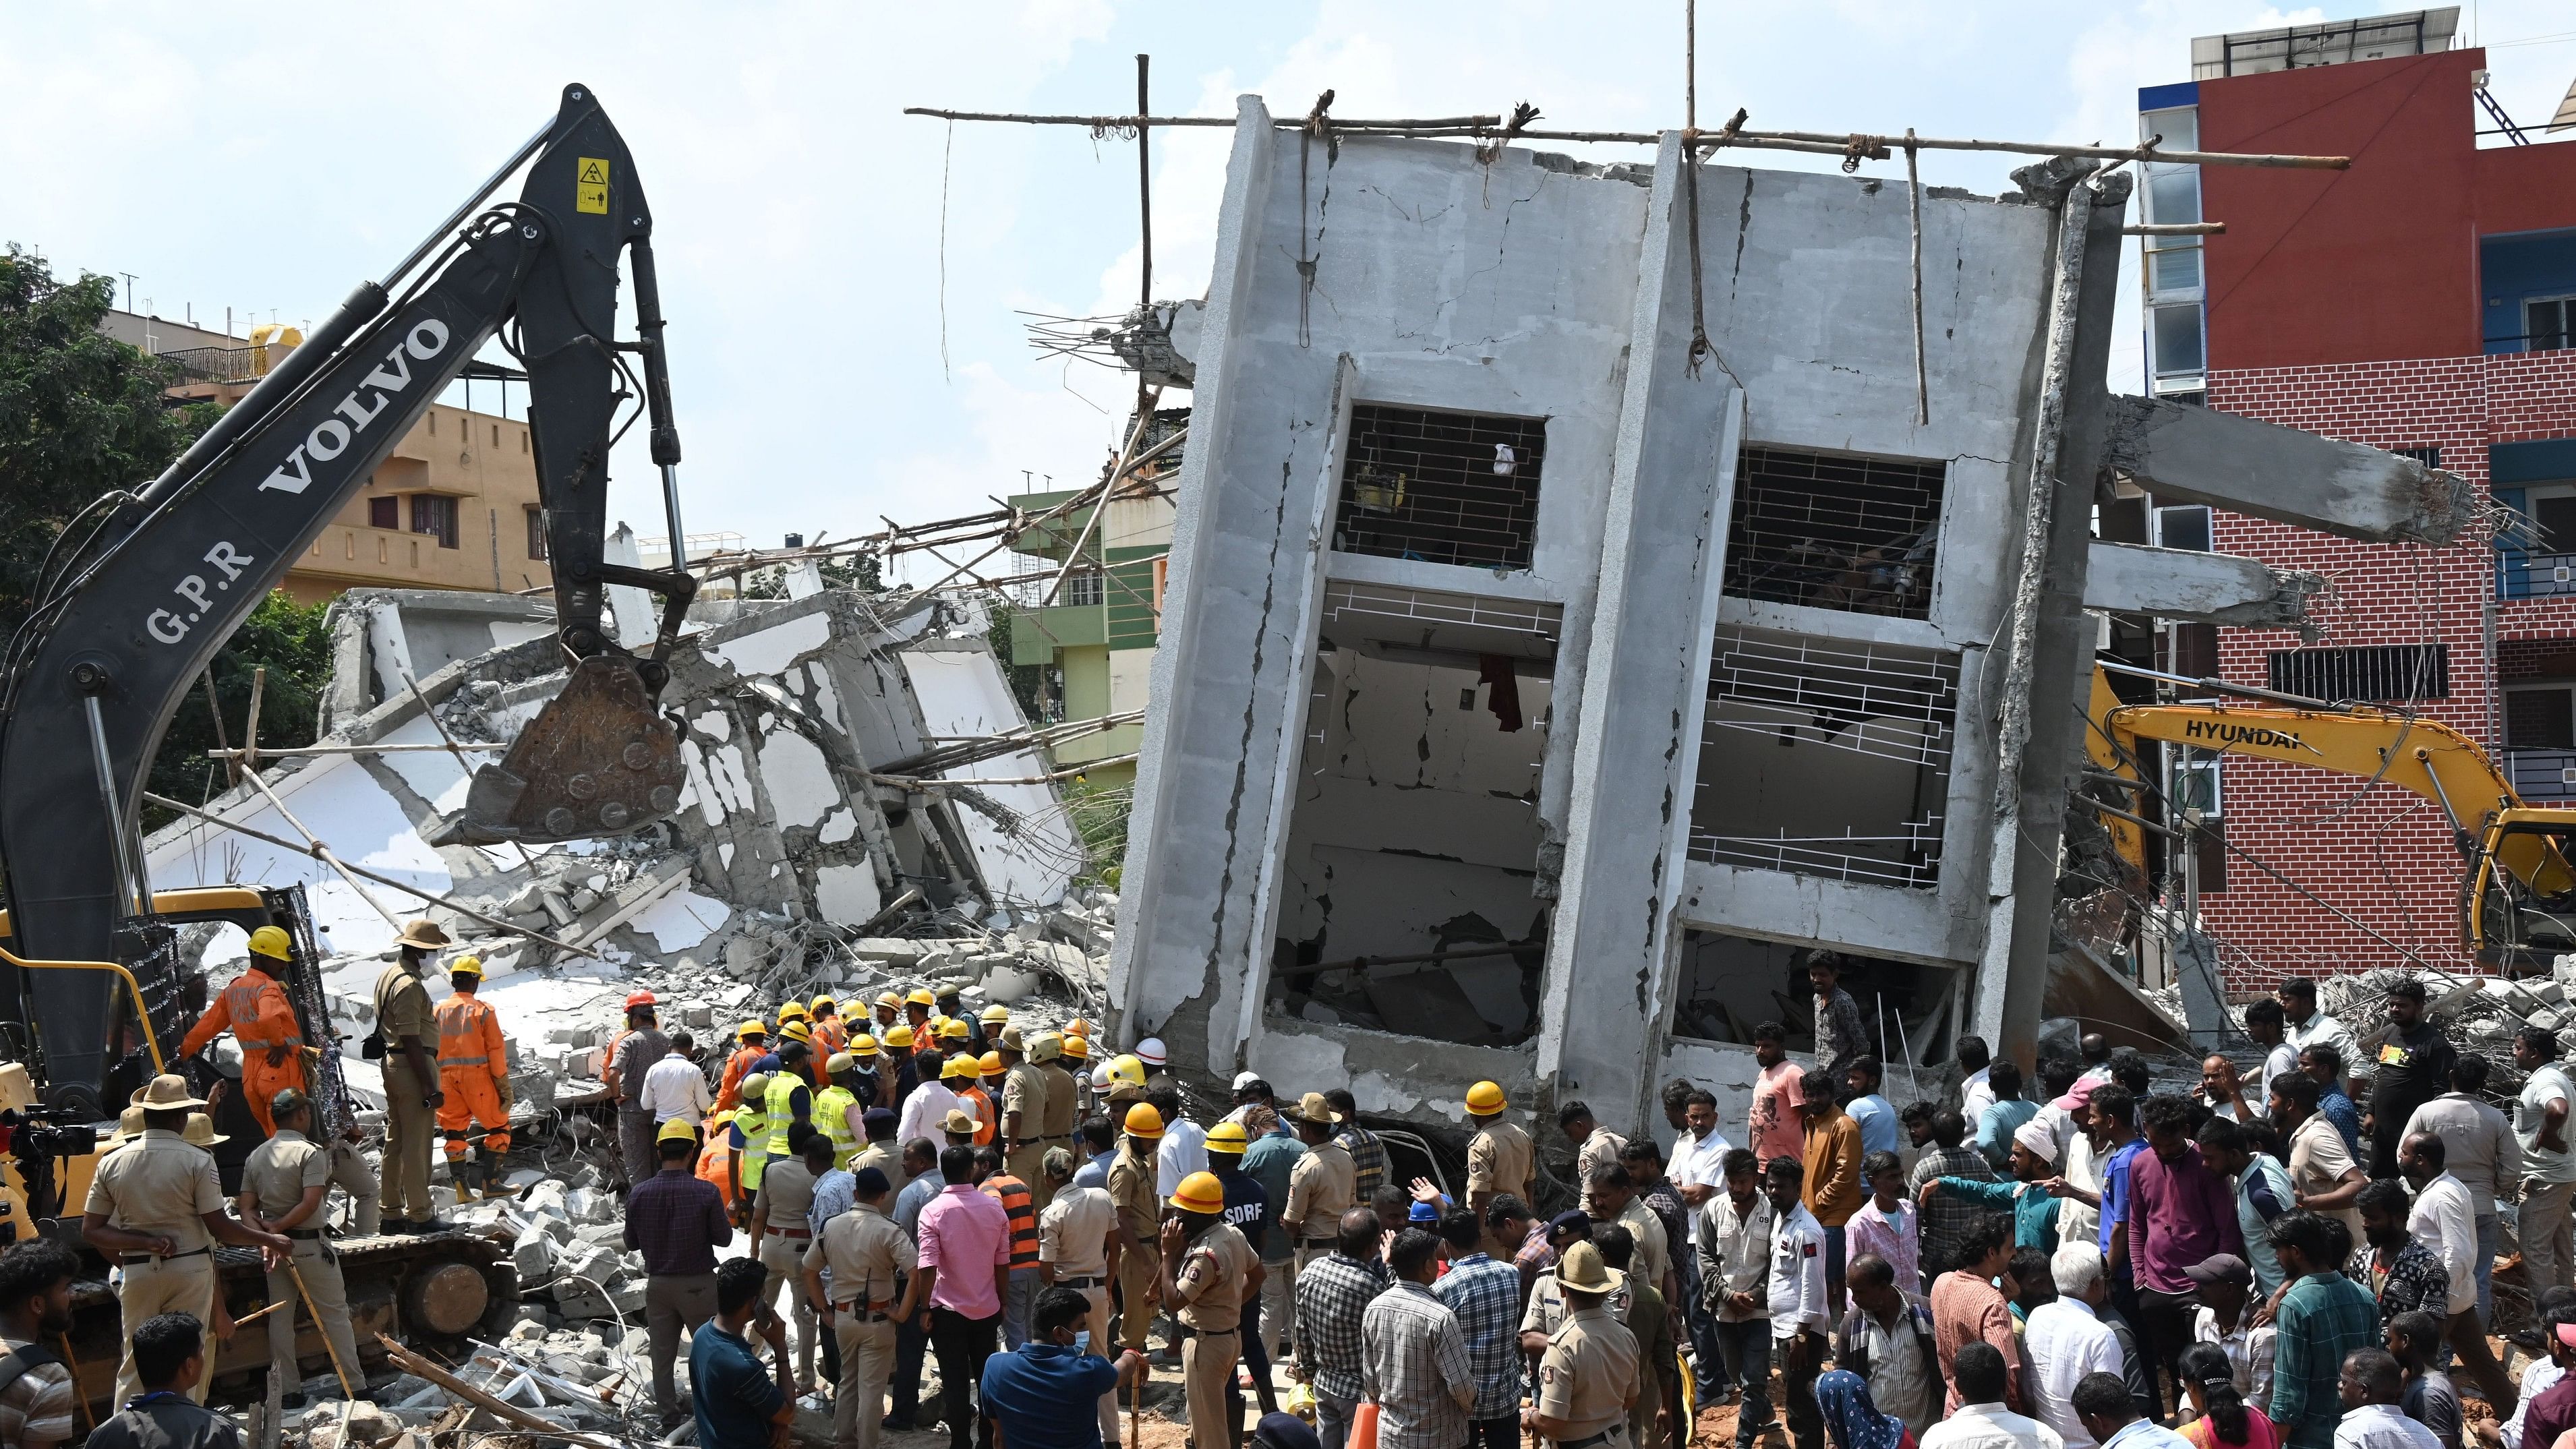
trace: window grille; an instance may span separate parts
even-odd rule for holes
[[[1545,437],[1544,420],[1441,412],[1363,404],[1354,408],[1333,546],[1341,552],[1492,569],[1525,569],[1532,561]]]
[[[1946,467],[1938,462],[1892,461],[1770,447],[1746,447],[1739,461],[1727,553],[1725,591],[1736,597],[1906,618],[1928,618]]]
[[[2272,651],[2268,656],[2268,685],[2273,690],[2334,702],[2401,702],[2449,698],[2447,645],[2370,646]]]

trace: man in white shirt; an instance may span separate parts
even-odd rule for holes
[[[2348,1354],[2340,1370],[2339,1389],[2345,1411],[2334,1432],[2334,1449],[2442,1449],[2441,1440],[2429,1429],[2406,1416],[2398,1406],[2403,1392],[2403,1373],[2393,1356],[2381,1349],[2364,1348]]]
[[[1920,1439],[1920,1449],[2063,1449],[2063,1438],[2046,1424],[2010,1411],[2004,1405],[2007,1377],[2004,1356],[1994,1346],[1977,1339],[1959,1345],[1952,1360],[1951,1374],[1961,1405]]]
[[[1964,1035],[1958,1039],[1955,1049],[1957,1060],[1966,1072],[1961,1085],[1961,1110],[1963,1119],[1973,1126],[1980,1120],[1984,1109],[1994,1104],[1995,1096],[1989,1080],[1990,1049],[1980,1036]]]
[[[2570,1199],[2576,1196],[2576,1154],[2570,1151],[2571,1108],[2576,1108],[2576,1085],[2559,1063],[2555,1034],[2543,1028],[2526,1027],[2514,1037],[2513,1060],[2528,1076],[2517,1102],[2514,1125],[2523,1160],[2522,1200],[2519,1211],[2519,1233],[2527,1282],[2546,1284],[2563,1283],[2571,1262]]]
[[[669,1054],[649,1067],[639,1092],[639,1106],[651,1115],[656,1126],[677,1118],[697,1125],[711,1109],[711,1098],[703,1071],[691,1055],[694,1043],[689,1032],[681,1031],[672,1034]]]
[[[2408,1220],[2409,1232],[2440,1260],[2448,1276],[2445,1336],[2458,1354],[2460,1369],[2484,1391],[2491,1405],[2511,1402],[2515,1386],[2490,1352],[2477,1309],[2474,1264],[2479,1251],[2472,1195],[2458,1177],[2446,1169],[2446,1145],[2442,1136],[2419,1133],[2400,1139],[2399,1168],[2417,1195]]]
[[[1823,1421],[1813,1388],[1823,1366],[1830,1323],[1826,1301],[1825,1231],[1802,1202],[1804,1172],[1800,1163],[1780,1157],[1764,1171],[1764,1192],[1773,1211],[1768,1298],[1773,1357],[1781,1369],[1789,1430],[1796,1449],[1823,1449]]]
[[[2323,1042],[2334,1047],[2348,1074],[2361,1057],[2353,1032],[2336,1018],[2326,1014],[2318,1007],[2315,984],[2311,978],[2284,977],[2276,993],[2285,1016],[2285,1042],[2297,1051]],[[2352,1092],[2358,1101],[2360,1092]]]
[[[2271,1396],[2276,1329],[2268,1324],[2254,1327],[2251,1301],[2256,1279],[2248,1262],[2232,1254],[2218,1254],[2184,1271],[2201,1303],[2193,1315],[2193,1342],[2215,1345],[2227,1355],[2239,1393],[2252,1405],[2268,1405]]]
[[[2256,1000],[2245,1008],[2243,1020],[2245,1033],[2268,1053],[2260,1067],[2248,1102],[2259,1110],[2268,1105],[2272,1078],[2297,1070],[2297,1048],[2287,1040],[2285,1014],[2278,999],[2268,997]]]
[[[2119,1373],[2093,1373],[2078,1382],[2072,1396],[2077,1415],[2083,1420],[2087,1433],[2106,1449],[2191,1449],[2190,1442],[2175,1432],[2139,1416],[2126,1382]]]
[[[1207,1171],[1206,1131],[1182,1114],[1178,1091],[1166,1086],[1148,1094],[1147,1102],[1161,1114],[1166,1127],[1157,1155],[1158,1192],[1166,1199],[1177,1193],[1181,1182],[1192,1174]]]
[[[2073,1396],[2076,1386],[2091,1373],[2124,1374],[2125,1362],[2113,1330],[2099,1320],[2098,1309],[2109,1299],[2104,1260],[2097,1246],[2087,1241],[2063,1242],[2049,1262],[2059,1296],[2029,1313],[2024,1338],[2031,1365],[2026,1381],[2039,1419],[2057,1431],[2068,1449],[2095,1449],[2097,1442],[2076,1412]]]
[[[2492,1260],[2501,1246],[2496,1198],[2500,1189],[2509,1195],[2521,1174],[2521,1151],[2506,1114],[2482,1099],[2490,1068],[2486,1057],[2473,1053],[2460,1055],[2450,1073],[2451,1090],[2417,1108],[2404,1126],[2404,1134],[2431,1133],[2444,1140],[2446,1169],[2467,1187],[2474,1207],[2477,1238],[2476,1302],[2481,1321],[2491,1321],[2492,1300],[2491,1281]]]
[[[941,1125],[949,1112],[962,1106],[961,1101],[942,1079],[935,1076],[921,1082],[903,1102],[896,1140],[907,1143],[924,1137],[936,1142],[942,1140]]]
[[[1730,1380],[1741,1389],[1736,1442],[1738,1449],[1750,1449],[1773,1418],[1769,1395],[1770,1363],[1769,1286],[1771,1234],[1776,1216],[1770,1200],[1761,1190],[1762,1175],[1752,1151],[1738,1148],[1722,1155],[1723,1188],[1690,1215],[1702,1289],[1715,1307],[1714,1331],[1724,1375],[1713,1378],[1721,1388]]]

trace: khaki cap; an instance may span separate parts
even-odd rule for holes
[[[1321,1126],[1329,1126],[1343,1121],[1342,1115],[1333,1111],[1324,1095],[1319,1092],[1309,1092],[1302,1095],[1294,1114],[1296,1118],[1304,1122]]]
[[[942,1120],[942,1129],[944,1133],[958,1135],[972,1135],[981,1129],[975,1117],[962,1109],[951,1109]]]
[[[209,1148],[229,1140],[229,1135],[215,1133],[209,1114],[202,1112],[192,1112],[187,1119],[184,1137],[188,1144],[202,1148]]]
[[[397,945],[429,950],[450,945],[452,940],[443,929],[424,917],[405,922],[397,939]]]
[[[142,1091],[136,1100],[136,1104],[148,1110],[197,1109],[207,1105],[205,1099],[193,1095],[184,1076],[165,1074],[154,1078]]]
[[[1586,1241],[1571,1244],[1553,1273],[1561,1287],[1575,1291],[1598,1294],[1614,1292],[1626,1282],[1625,1273],[1607,1268],[1596,1245]]]
[[[1025,1052],[1025,1035],[1017,1024],[1005,1025],[994,1038],[999,1048],[1017,1052]]]

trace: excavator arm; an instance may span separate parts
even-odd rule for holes
[[[565,88],[556,118],[391,274],[387,285],[367,282],[158,479],[137,493],[105,498],[68,533],[0,667],[0,853],[20,956],[36,960],[127,963],[156,1000],[151,894],[143,869],[137,803],[165,727],[209,659],[487,341],[500,334],[529,374],[531,438],[552,562],[560,644],[572,671],[565,690],[528,725],[503,761],[478,773],[456,835],[469,841],[545,841],[631,830],[671,813],[684,780],[675,729],[653,709],[694,583],[684,575],[602,563],[608,458],[630,352],[642,361],[653,454],[668,492],[680,451],[670,412],[648,207],[626,146],[587,86]],[[10,969],[0,976],[42,1054],[50,1093],[96,1096],[127,1018],[96,973]],[[628,654],[602,628],[603,588],[616,582],[659,593],[665,608],[650,658]],[[640,342],[614,339],[621,254],[633,261]],[[528,172],[518,200],[477,210],[524,163]]]

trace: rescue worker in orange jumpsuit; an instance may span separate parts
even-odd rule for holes
[[[740,1104],[740,1088],[742,1080],[769,1051],[765,1022],[755,1019],[744,1021],[737,1033],[738,1047],[728,1060],[722,1075],[714,1106],[721,1111],[729,1111]]]
[[[812,1041],[818,1057],[825,1058],[847,1050],[848,1034],[844,1023],[839,1016],[835,999],[827,995],[818,995],[811,1002],[811,1021]]]
[[[436,1006],[441,1102],[436,1116],[458,1198],[463,1202],[469,1188],[478,1188],[487,1196],[498,1195],[498,1164],[512,1143],[509,1125],[512,1100],[506,1044],[494,1009],[476,996],[484,974],[478,957],[461,956],[448,968],[453,994]],[[468,1164],[469,1126],[482,1129],[482,1140],[475,1161]]]
[[[275,1135],[271,1104],[279,1089],[306,1090],[301,1029],[282,981],[293,967],[289,934],[281,927],[268,924],[250,934],[250,967],[219,993],[181,1043],[180,1055],[192,1056],[206,1048],[220,1032],[230,1028],[242,1051],[242,1088],[264,1133]]]
[[[738,1173],[734,1163],[735,1151],[730,1144],[730,1131],[734,1113],[731,1109],[714,1111],[705,1122],[700,1150],[693,1170],[697,1177],[716,1186],[725,1205],[730,1209],[737,1201],[736,1180]]]

